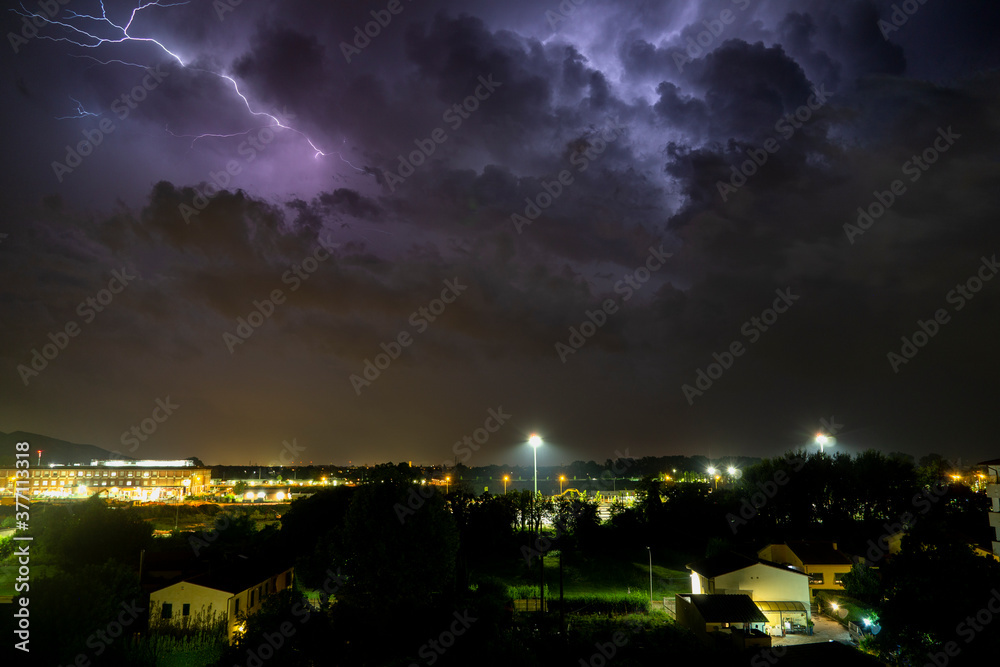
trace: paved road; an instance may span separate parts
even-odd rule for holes
[[[853,645],[850,634],[847,629],[838,623],[822,615],[813,615],[814,631],[812,635],[799,634],[787,635],[783,637],[773,637],[771,646],[783,646],[826,642],[830,640],[849,645]]]

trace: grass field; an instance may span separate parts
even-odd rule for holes
[[[567,556],[563,571],[563,583],[565,596],[569,598],[595,597],[610,598],[619,598],[633,594],[649,599],[650,582],[649,561],[634,560],[632,553],[589,557]],[[674,569],[658,563],[653,557],[653,600],[672,599],[675,593],[690,593],[690,578],[687,572]],[[494,576],[510,586],[538,586],[538,559],[529,570],[523,561],[501,572],[481,572],[486,576]],[[557,596],[559,588],[559,551],[552,551],[544,558],[544,578],[549,596]]]

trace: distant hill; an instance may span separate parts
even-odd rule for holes
[[[95,459],[109,459],[113,458],[126,459],[133,458],[122,455],[112,455],[112,452],[96,446],[84,444],[77,444],[38,434],[19,431],[8,434],[0,432],[0,465],[11,466],[16,459],[15,454],[15,445],[20,442],[29,442],[31,454],[30,461],[31,465],[35,466],[37,462],[37,450],[42,449],[42,466],[53,463],[66,464],[88,464]]]

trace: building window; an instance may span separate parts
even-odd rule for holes
[[[190,604],[186,603],[185,602],[182,606],[182,616],[186,616],[185,617],[189,616],[190,612]]]
[[[254,606],[255,596],[255,590],[251,590],[250,592],[249,603],[249,607],[253,607]]]
[[[809,585],[824,585],[824,577],[823,573],[809,573]]]
[[[837,585],[843,585],[843,578],[849,573],[835,573],[834,576],[834,583]]]
[[[172,618],[172,603],[163,603],[161,611],[161,618],[169,619]]]
[[[147,478],[151,475],[150,474],[148,471],[144,471],[143,473],[143,477],[146,478]]]

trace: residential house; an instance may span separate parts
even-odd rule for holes
[[[231,642],[237,633],[242,631],[240,615],[257,612],[267,596],[291,587],[293,580],[293,567],[256,564],[199,574],[154,591],[150,595],[150,628],[163,624],[190,627],[194,624],[224,620],[227,634]]]
[[[770,634],[778,634],[790,628],[791,624],[807,625],[811,620],[810,595],[807,574],[787,566],[759,558],[751,558],[735,553],[725,553],[686,565],[691,571],[692,594],[741,594],[748,595],[767,619],[766,631]]]
[[[838,549],[837,542],[809,541],[789,541],[781,544],[770,544],[759,550],[758,557],[778,563],[806,573],[809,577],[809,587],[811,596],[819,590],[844,590],[843,576],[850,572],[853,562],[851,557]]]
[[[771,637],[763,632],[768,620],[747,594],[677,594],[675,598],[676,604],[676,620],[678,624],[691,630],[704,642],[710,643],[714,640],[723,641],[738,648],[762,648],[771,646]]]
[[[991,505],[988,517],[989,524],[993,530],[992,550],[994,555],[1000,557],[1000,459],[988,460],[977,465],[986,467],[985,479],[987,496],[991,499]]]

